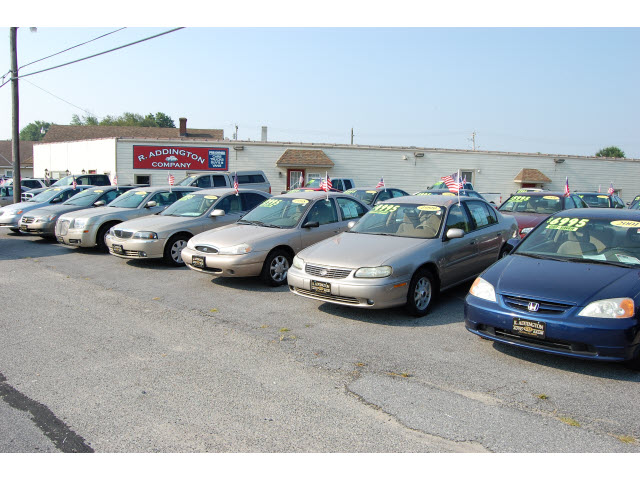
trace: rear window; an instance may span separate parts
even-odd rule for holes
[[[266,181],[262,175],[258,174],[252,174],[248,175],[238,175],[238,184],[257,183],[262,183],[266,182]]]

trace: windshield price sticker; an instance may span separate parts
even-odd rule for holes
[[[634,221],[624,220],[621,220],[617,221],[612,221],[610,224],[614,226],[626,228],[636,228],[640,227],[640,222]]]
[[[346,191],[343,193],[351,195],[355,193],[358,190],[354,189],[351,189]]]
[[[587,219],[571,218],[567,217],[561,218],[557,218],[551,219],[545,229],[572,231],[574,232],[581,228],[585,226],[590,221]]]
[[[606,199],[609,197],[605,195],[598,195],[597,198],[602,198]]]
[[[529,196],[513,196],[508,200],[516,203],[529,201],[528,200],[532,197]]]
[[[377,204],[371,211],[372,213],[381,214],[389,214],[399,209],[400,207],[399,205],[385,204]]]
[[[101,190],[95,190],[94,193],[102,193],[105,191]]]
[[[377,193],[374,189],[373,191],[367,191],[365,192],[371,194],[375,194]]]
[[[419,192],[421,193],[417,193],[416,196],[422,196],[433,195],[433,193],[429,192]]]
[[[262,207],[270,208],[281,203],[281,200],[277,199],[271,199],[267,200],[260,205]]]
[[[294,189],[287,192],[288,193],[298,193],[302,191],[303,190],[298,189]]]
[[[142,195],[147,195],[148,192],[140,191],[139,191],[134,194],[139,195],[144,196]]]
[[[440,211],[440,209],[441,207],[436,206],[422,205],[424,206],[419,206],[418,205],[417,210],[424,211]]]
[[[194,195],[190,194],[188,195],[186,195],[179,199],[178,201],[185,201],[190,199],[194,197]]]
[[[292,203],[297,204],[305,204],[309,203],[309,200],[303,199],[296,199],[292,200]]]
[[[204,196],[204,198],[210,200],[214,200],[218,199],[218,197],[213,195],[208,195]]]
[[[556,196],[544,196],[543,199],[552,200],[557,200],[560,198]]]
[[[441,194],[444,196],[456,196],[455,194],[448,192],[446,192]]]

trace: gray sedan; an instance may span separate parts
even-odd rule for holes
[[[498,259],[506,242],[517,233],[517,224],[512,217],[503,216],[483,200],[466,197],[452,199],[445,196],[408,196],[389,200],[378,204],[347,232],[304,249],[294,259],[288,275],[289,290],[300,296],[333,303],[365,308],[382,308],[405,305],[412,315],[421,316],[426,314],[436,294],[440,291],[472,279]]]
[[[303,248],[346,230],[349,221],[358,219],[368,211],[368,207],[353,197],[340,193],[328,193],[313,190],[275,196],[262,203],[236,223],[228,226],[202,233],[191,238],[182,252],[182,259],[191,270],[216,276],[232,277],[260,276],[267,285],[277,286],[286,284],[287,275],[293,256]]]

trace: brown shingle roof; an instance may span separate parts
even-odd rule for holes
[[[19,141],[20,161],[20,167],[33,167],[33,144],[39,142],[29,141]],[[12,158],[12,140],[0,141],[0,167],[13,167]]]
[[[321,150],[287,149],[277,161],[275,166],[282,167],[327,167],[329,168],[334,166],[334,162]]]
[[[521,183],[551,183],[552,181],[545,175],[537,169],[531,169],[523,168],[516,176],[514,179],[514,182]]]
[[[165,138],[169,139],[174,138],[200,138],[214,140],[223,140],[223,130],[219,129],[187,129],[187,137],[180,137],[180,132],[179,128],[140,127],[132,126],[101,126],[51,125],[42,141],[44,143],[75,141],[106,138]]]

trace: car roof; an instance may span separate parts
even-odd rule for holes
[[[292,193],[288,193],[277,195],[275,197],[282,198],[303,198],[311,200],[320,198],[328,196],[327,194],[331,197],[339,196],[343,196],[350,197],[349,195],[341,192],[326,192],[322,190],[318,191],[312,190],[303,190],[296,192]]]
[[[458,197],[453,198],[448,196],[436,195],[409,195],[386,200],[379,203],[404,204],[435,205],[440,206],[448,206],[455,203],[458,203]],[[462,196],[459,199],[461,202],[472,201],[482,201],[481,199]]]
[[[168,190],[170,187],[172,191],[199,191],[203,190],[196,187],[172,186],[171,187],[167,186],[159,186],[139,187],[129,190],[132,191],[137,191],[154,192]]]
[[[538,191],[534,192],[528,192],[514,193],[509,196],[524,196],[522,195],[531,196],[558,196],[562,197],[565,195],[564,192],[544,191]],[[575,194],[575,192],[571,192],[571,194]]]
[[[561,216],[578,217],[587,219],[622,220],[627,220],[640,221],[640,210],[602,208],[579,208],[575,209],[564,210],[556,213],[552,216]]]
[[[197,194],[222,196],[231,193],[235,193],[235,188],[210,188],[208,189],[203,189],[197,190],[192,193]],[[257,193],[266,196],[270,196],[270,194],[260,190],[255,189],[251,189],[239,187],[238,191],[241,193]]]
[[[382,187],[354,187],[350,189],[347,190],[352,191],[377,191],[377,192],[390,189],[401,190],[403,190],[398,187],[388,186],[389,185]]]
[[[601,192],[574,192],[575,194],[580,195],[587,195],[606,196],[612,196],[612,194],[608,194],[607,192],[599,193]]]

